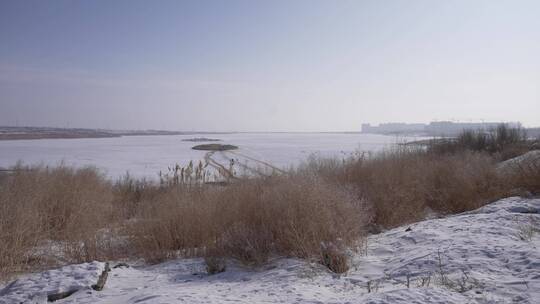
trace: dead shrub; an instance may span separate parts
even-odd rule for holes
[[[128,222],[127,233],[137,255],[146,259],[150,262],[159,262],[165,259],[178,256],[200,256],[204,251],[204,245],[213,241],[220,221],[216,207],[216,202],[213,198],[213,192],[217,190],[201,186],[187,188],[172,186],[163,189],[142,204],[135,219]]]
[[[130,233],[141,255],[150,258],[167,258],[174,254],[189,255],[199,255],[210,245],[216,256],[236,258],[246,264],[259,265],[265,262],[271,254],[300,257],[320,256],[320,242],[331,242],[340,239],[347,245],[351,245],[363,235],[363,224],[367,222],[369,217],[364,204],[353,195],[314,176],[276,176],[269,178],[242,180],[223,188],[213,188],[195,187],[184,190],[173,189],[166,191],[147,207],[142,209],[140,218],[134,222]]]
[[[117,181],[115,183],[113,187],[113,194],[114,196],[112,204],[114,215],[117,218],[121,220],[134,218],[137,214],[141,206],[144,202],[152,199],[152,197],[158,194],[159,190],[160,189],[145,179],[137,179],[132,177],[128,172]]]
[[[330,174],[326,171],[322,176],[328,181],[339,184],[352,185],[356,191],[356,195],[368,204],[374,211],[374,222],[385,227],[391,227],[422,218],[424,211],[423,196],[425,192],[425,177],[421,171],[425,152],[420,150],[401,147],[396,149],[387,150],[371,157],[362,156],[345,160],[339,169],[339,174]],[[307,171],[318,170],[311,167],[302,169]]]
[[[352,190],[340,185],[330,183],[312,174],[298,174],[284,178],[281,178],[269,185],[262,194],[263,203],[268,212],[270,227],[278,252],[299,257],[308,257],[319,252],[321,242],[335,242],[339,240],[349,246],[362,237],[364,233],[364,228],[371,219],[370,209]]]
[[[426,148],[428,152],[440,155],[444,155],[460,153],[466,151],[481,152],[488,153],[493,155],[497,154],[500,158],[499,160],[505,160],[522,154],[530,150],[530,143],[528,140],[526,130],[520,127],[512,127],[506,124],[501,124],[494,128],[487,130],[480,129],[476,130],[463,130],[456,138],[440,139],[431,141]]]
[[[525,165],[517,166],[516,170],[509,175],[505,177],[508,183],[512,185],[516,189],[521,189],[536,194],[540,194],[540,166],[538,163],[534,163],[530,163]]]
[[[349,262],[349,258],[344,249],[339,247],[332,243],[321,243],[321,263],[333,272],[339,274],[344,273],[348,271],[350,267]]]
[[[386,227],[393,227],[420,220],[424,217],[427,207],[440,213],[454,213],[475,209],[495,199],[505,196],[508,192],[510,186],[497,175],[495,168],[495,161],[493,157],[485,153],[464,151],[453,154],[435,154],[418,148],[402,147],[397,147],[369,157],[363,155],[345,160],[342,165],[334,166],[321,166],[322,161],[308,163],[302,170],[320,175],[326,180],[335,183],[353,185],[357,192],[373,209],[375,214],[374,223]]]
[[[457,213],[475,209],[480,207],[496,199],[504,197],[508,193],[509,188],[497,174],[494,161],[492,158],[485,154],[465,152],[456,155],[444,156],[434,156],[427,159],[424,165],[423,170],[426,177],[426,181],[425,204],[432,209],[446,214],[451,213]]]
[[[211,275],[221,273],[225,271],[226,269],[226,262],[224,258],[215,256],[205,256],[204,261],[205,261],[206,269],[207,273]]]
[[[8,275],[25,270],[25,266],[29,263],[28,251],[37,245],[42,235],[42,225],[39,214],[33,207],[32,201],[26,200],[13,200],[22,189],[14,182],[6,178],[0,186],[0,280],[7,278]]]
[[[13,173],[3,178],[0,188],[0,207],[2,211],[0,215],[0,235],[2,246],[0,257],[0,267],[4,273],[18,271],[28,265],[29,250],[35,247],[40,241],[47,240],[59,241],[69,246],[83,244],[89,240],[93,239],[99,228],[104,226],[109,220],[111,190],[104,177],[94,168],[87,168],[77,169],[60,166],[53,168],[39,166],[29,167],[19,165],[13,168]],[[97,257],[97,248],[82,256],[67,256],[74,262],[91,260]]]
[[[218,247],[221,251],[222,255],[234,258],[248,265],[260,265],[266,262],[272,250],[272,239],[270,233],[254,227],[251,227],[241,222],[236,223],[219,236]]]

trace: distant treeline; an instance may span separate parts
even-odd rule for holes
[[[102,138],[128,136],[140,136],[163,135],[181,135],[204,134],[215,134],[211,132],[188,132],[176,131],[154,130],[113,130],[95,129],[73,128],[62,128],[40,127],[24,127],[0,126],[0,140],[14,140],[47,139],[63,138],[67,139],[72,138]]]

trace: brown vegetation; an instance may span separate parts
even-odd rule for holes
[[[506,175],[497,172],[498,152],[470,149],[445,150],[399,147],[373,156],[362,155],[345,160],[313,158],[290,173],[267,177],[239,178],[225,186],[208,185],[201,179],[162,177],[161,184],[134,179],[127,175],[113,184],[93,168],[76,169],[60,166],[54,168],[17,166],[0,180],[0,274],[4,275],[35,268],[40,256],[35,251],[43,242],[50,241],[61,245],[65,256],[64,263],[113,258],[144,258],[150,263],[180,256],[206,257],[208,271],[214,273],[224,270],[226,258],[233,258],[250,265],[260,265],[273,255],[316,259],[334,272],[346,272],[348,267],[346,250],[353,249],[364,236],[367,225],[388,228],[423,219],[428,211],[443,214],[467,211],[507,195],[515,189],[539,192],[540,170],[536,167]]]
[[[501,124],[496,128],[489,130],[466,130],[459,134],[456,138],[444,139],[437,139],[428,144],[428,151],[437,154],[453,154],[465,151],[483,152],[494,156],[501,161],[518,156],[530,150],[531,146],[534,142],[527,140],[527,133],[525,129],[519,128],[512,128],[505,124]]]
[[[110,220],[112,195],[110,186],[103,176],[97,173],[96,169],[88,168],[77,170],[61,166],[56,168],[39,167],[31,168],[16,167],[13,174],[2,179],[0,186],[0,247],[0,269],[3,273],[23,270],[21,267],[37,262],[36,257],[31,254],[31,249],[39,245],[41,241],[50,240],[57,241],[64,246],[68,261],[86,261],[98,258],[102,247],[97,238],[97,230],[105,226]]]
[[[354,186],[361,198],[368,202],[373,209],[375,214],[374,223],[387,227],[393,227],[422,219],[429,210],[444,214],[461,212],[477,208],[490,201],[505,195],[511,185],[506,184],[496,173],[494,160],[488,155],[481,153],[465,151],[457,154],[445,155],[436,155],[421,149],[400,147],[369,157],[359,157],[346,160],[341,164],[332,160],[325,160],[313,159],[299,170],[315,171],[326,179],[334,182]]]
[[[130,226],[133,242],[141,255],[154,262],[177,255],[200,255],[206,250],[211,250],[212,254],[233,257],[247,264],[260,264],[266,261],[270,254],[301,257],[310,257],[318,254],[321,242],[330,242],[340,239],[351,245],[363,234],[362,223],[367,223],[369,214],[361,202],[355,199],[347,191],[334,187],[314,176],[302,175],[303,176],[275,177],[247,180],[235,183],[223,188],[203,186],[199,187],[177,187],[165,190],[141,208],[137,221]]]

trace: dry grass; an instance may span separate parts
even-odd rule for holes
[[[506,196],[510,190],[509,187],[497,173],[493,159],[482,153],[465,152],[457,155],[430,157],[426,162],[424,167],[426,178],[425,204],[429,207],[437,211],[444,213],[457,213],[475,209],[480,207],[492,201]]]
[[[508,175],[506,179],[508,184],[512,185],[514,189],[518,189],[522,191],[527,191],[533,194],[540,194],[540,158],[535,161],[531,161],[522,163],[516,166],[514,172],[508,172],[509,176]]]
[[[331,185],[314,176],[290,176],[248,180],[236,183],[224,188],[206,187],[168,189],[152,203],[147,204],[149,208],[142,208],[139,220],[132,225],[130,233],[141,255],[152,261],[157,261],[178,255],[200,255],[206,250],[211,250],[213,255],[233,257],[247,264],[260,264],[265,262],[271,254],[300,257],[309,257],[320,255],[320,242],[330,242],[340,239],[350,246],[363,235],[362,223],[367,223],[369,215],[364,205],[348,192]]]
[[[493,153],[458,150],[451,153],[434,153],[428,150],[402,147],[374,155],[360,155],[344,160],[312,158],[305,164],[287,174],[266,177],[238,178],[226,186],[206,185],[204,167],[191,165],[185,168],[173,167],[173,173],[163,175],[159,184],[133,179],[128,175],[113,184],[93,168],[76,169],[60,166],[55,168],[18,166],[13,174],[0,176],[0,277],[35,267],[35,248],[47,240],[62,245],[66,263],[119,257],[144,258],[150,263],[180,256],[206,257],[209,272],[220,272],[226,258],[234,258],[248,265],[260,265],[273,256],[284,256],[317,259],[334,272],[346,272],[348,265],[346,250],[355,247],[365,234],[365,228],[369,223],[388,228],[422,219],[430,209],[440,213],[453,213],[471,210],[510,193],[517,188],[534,192],[540,191],[540,171],[538,167],[526,169],[511,176],[500,176],[495,169],[499,156]]]
[[[226,270],[226,262],[224,258],[216,256],[206,256],[205,259],[206,269],[207,273],[211,275],[223,272]]]
[[[540,168],[537,168],[535,172],[527,171],[522,171],[522,173],[521,174],[517,176],[515,183],[517,188],[525,189],[525,190],[537,195],[540,194]]]
[[[433,154],[421,149],[400,147],[370,157],[362,156],[349,159],[341,163],[334,161],[312,160],[299,170],[314,172],[328,180],[340,184],[353,185],[359,195],[374,209],[375,215],[374,222],[385,227],[393,227],[422,219],[430,208],[440,213],[455,213],[474,209],[493,200],[504,196],[509,190],[510,185],[505,184],[502,178],[496,174],[494,158],[484,153],[463,151],[453,154]]]
[[[323,243],[321,245],[321,263],[334,273],[344,273],[348,271],[350,267],[349,262],[349,258],[346,253],[344,248],[340,248],[336,245],[332,243],[327,244]]]
[[[111,195],[110,188],[104,178],[93,168],[75,169],[60,166],[55,168],[39,167],[24,167],[20,166],[15,168],[15,173],[3,179],[0,185],[0,241],[2,245],[0,249],[0,269],[3,273],[7,273],[20,271],[31,262],[35,262],[36,257],[31,256],[31,250],[44,240],[54,240],[60,242],[66,247],[67,259],[74,262],[91,260],[99,257],[100,245],[96,238],[97,229],[109,222]]]
[[[499,160],[503,161],[520,155],[530,150],[533,141],[528,140],[526,130],[519,127],[511,127],[505,124],[501,124],[495,128],[488,130],[465,130],[455,138],[447,139],[441,139],[433,140],[428,146],[428,152],[438,154],[457,154],[466,151],[470,151],[488,153],[495,156]]]

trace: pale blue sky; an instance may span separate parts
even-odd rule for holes
[[[1,1],[0,6],[0,125],[27,125],[143,129],[151,128],[183,130],[237,131],[358,131],[362,122],[376,123],[389,121],[426,122],[437,119],[522,121],[526,126],[540,126],[540,1],[229,1]]]

